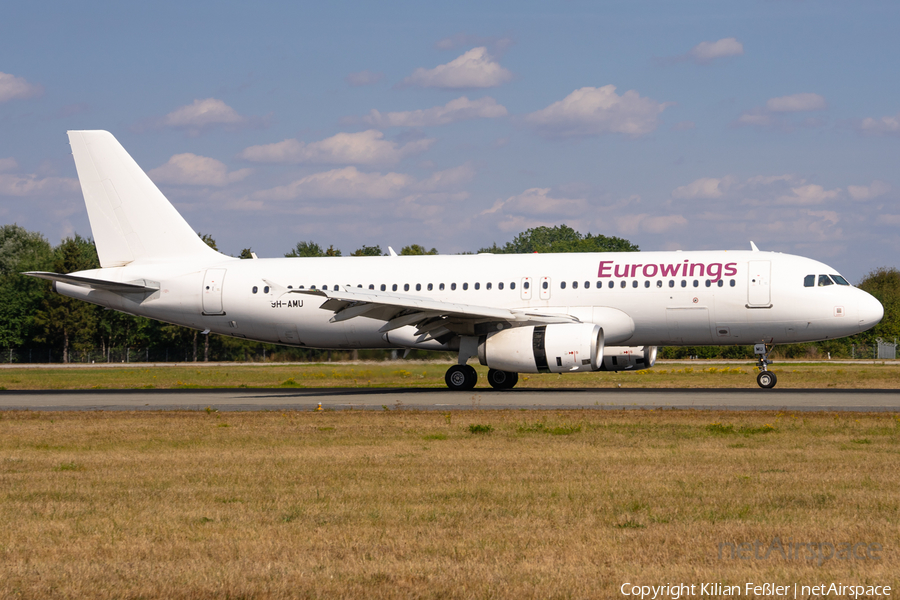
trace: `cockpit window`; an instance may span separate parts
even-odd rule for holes
[[[815,285],[816,276],[813,274],[811,274],[804,277],[804,287],[814,287]]]
[[[849,282],[844,278],[840,275],[832,274],[831,277],[838,285],[842,285],[849,286]]]
[[[828,275],[820,274],[818,277],[818,286],[823,287],[821,286],[826,286],[833,285],[834,282],[830,279]]]

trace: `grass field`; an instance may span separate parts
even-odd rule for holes
[[[891,414],[657,411],[275,412],[246,413],[186,412],[0,413],[0,598],[613,598],[622,584],[715,583],[743,585],[747,582],[813,585],[832,582],[900,585],[900,495],[900,417]],[[771,543],[776,536],[784,543],[881,544],[880,557],[849,560],[769,557],[742,559],[720,556],[720,544]]]
[[[445,387],[444,375],[449,364],[418,362],[388,363],[281,365],[255,365],[237,364],[225,366],[127,366],[111,368],[0,368],[0,389],[18,390],[33,389],[93,389],[260,387]],[[755,387],[756,368],[751,363],[715,364],[696,361],[690,364],[658,365],[650,370],[609,373],[593,373],[521,375],[518,388],[615,387],[668,388],[742,388]],[[900,388],[900,364],[795,363],[785,362],[774,366],[779,388]],[[478,366],[480,387],[488,387],[485,367]]]

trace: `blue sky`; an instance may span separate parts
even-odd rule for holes
[[[67,235],[90,232],[65,134],[67,129],[105,129],[112,132],[198,231],[211,234],[227,254],[249,246],[261,256],[280,256],[301,239],[352,251],[364,244],[398,248],[415,242],[449,254],[502,243],[529,227],[565,223],[581,231],[626,237],[645,250],[746,249],[752,239],[761,248],[822,259],[855,281],[875,266],[897,266],[900,182],[895,166],[900,142],[899,4],[893,2],[765,1],[626,2],[282,3],[273,2],[13,3],[0,23],[0,221],[40,231],[54,244]]]

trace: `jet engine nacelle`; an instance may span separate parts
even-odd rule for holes
[[[602,365],[599,370],[608,371],[635,370],[647,369],[653,366],[657,357],[657,346],[642,346],[640,347],[606,347],[603,354]]]
[[[520,373],[596,371],[602,368],[604,352],[604,335],[601,327],[591,323],[572,323],[517,327],[482,336],[478,349],[480,363],[496,370]]]

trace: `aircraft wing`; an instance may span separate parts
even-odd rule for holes
[[[384,333],[404,326],[415,325],[419,335],[428,333],[433,339],[450,332],[462,335],[474,335],[489,329],[496,329],[496,325],[507,327],[514,325],[564,323],[580,322],[577,318],[566,314],[548,313],[525,309],[510,309],[439,301],[427,297],[342,288],[338,290],[304,290],[288,289],[276,286],[288,293],[296,293],[327,298],[320,308],[334,312],[330,322],[337,322],[363,316],[369,318],[386,321],[379,331]]]

